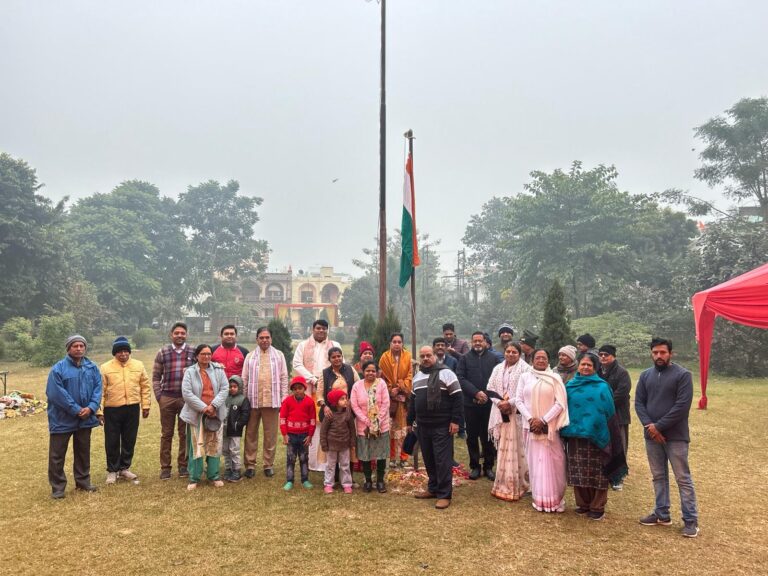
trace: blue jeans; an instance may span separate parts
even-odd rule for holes
[[[661,444],[646,438],[645,442],[647,455],[652,475],[655,495],[655,513],[658,518],[670,519],[670,496],[668,463],[671,464],[679,490],[683,518],[684,522],[697,522],[698,517],[696,496],[688,462],[688,454],[689,442],[674,440]]]

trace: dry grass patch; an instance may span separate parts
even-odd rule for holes
[[[709,411],[692,410],[691,465],[700,505],[702,534],[695,540],[681,538],[677,489],[672,487],[674,527],[641,527],[636,520],[652,509],[653,494],[639,426],[634,422],[630,442],[630,473],[623,492],[611,492],[605,522],[591,522],[575,515],[572,492],[568,492],[569,511],[562,515],[537,514],[528,500],[511,505],[490,497],[490,483],[484,479],[456,489],[453,507],[439,513],[427,502],[396,494],[322,495],[320,474],[311,475],[315,488],[284,493],[284,451],[280,447],[275,478],[261,476],[217,490],[205,484],[188,494],[183,480],[159,481],[159,418],[155,405],[149,419],[141,423],[134,468],[142,482],[136,486],[125,483],[106,488],[103,432],[95,429],[92,444],[92,476],[101,491],[91,495],[72,492],[71,455],[66,466],[70,479],[66,500],[52,502],[47,477],[47,420],[41,415],[0,422],[0,493],[3,566],[14,574],[180,574],[217,572],[290,575],[372,573],[399,574],[504,574],[515,573],[613,575],[688,574],[698,569],[707,574],[762,574],[768,530],[762,490],[768,479],[767,429],[768,381],[715,379],[711,385]],[[10,369],[9,388],[44,394],[46,371],[7,363],[1,369]],[[150,366],[153,351],[139,351],[134,355]],[[457,442],[458,460],[467,462],[464,444]]]

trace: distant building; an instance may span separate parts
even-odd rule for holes
[[[242,303],[253,306],[256,325],[263,319],[265,323],[275,317],[283,319],[290,316],[293,326],[300,326],[302,310],[309,310],[317,319],[325,309],[330,325],[339,326],[338,305],[342,295],[352,282],[352,278],[348,275],[334,272],[333,266],[324,266],[317,270],[299,270],[295,275],[290,265],[287,270],[280,272],[268,272],[260,277],[253,277],[242,280],[240,287]]]

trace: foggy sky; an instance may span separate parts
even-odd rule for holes
[[[379,4],[362,0],[78,1],[0,0],[0,150],[30,162],[51,199],[108,192],[125,179],[147,179],[171,197],[202,181],[237,179],[244,193],[264,198],[256,235],[271,245],[270,269],[330,265],[350,273],[363,247],[373,247],[378,225]],[[418,230],[440,240],[444,270],[452,267],[468,221],[490,197],[519,193],[531,170],[567,169],[575,158],[588,169],[599,163],[617,165],[621,189],[646,193],[677,186],[713,200],[719,195],[693,179],[701,147],[692,129],[744,98],[768,95],[768,52],[764,45],[768,1],[601,1],[389,0],[387,4],[388,228],[391,234],[400,225],[405,129],[415,132],[415,183]]]

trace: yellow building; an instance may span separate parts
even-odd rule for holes
[[[313,314],[317,319],[324,309],[332,326],[338,326],[338,306],[341,296],[351,283],[352,279],[349,275],[334,272],[333,266],[324,266],[316,270],[299,270],[295,274],[290,266],[287,270],[280,272],[268,272],[261,277],[244,279],[241,285],[241,298],[243,303],[253,305],[257,319],[269,320],[276,316],[283,319],[290,317],[292,326],[301,327],[302,310],[309,310],[304,315]]]

